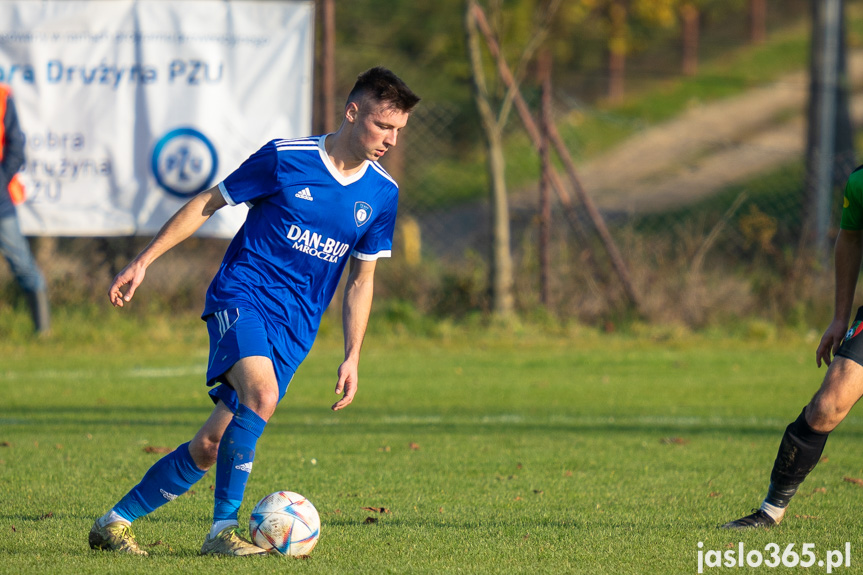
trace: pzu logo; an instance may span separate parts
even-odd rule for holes
[[[170,194],[184,199],[193,196],[209,187],[217,169],[218,161],[216,150],[207,137],[197,130],[187,127],[171,130],[158,141],[152,154],[152,172],[160,187]]]

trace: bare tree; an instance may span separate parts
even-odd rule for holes
[[[467,0],[465,18],[466,43],[471,66],[474,98],[480,118],[487,150],[487,166],[490,183],[492,211],[492,233],[491,282],[492,310],[495,315],[503,317],[511,315],[514,310],[513,283],[514,285],[509,209],[505,176],[506,161],[504,156],[503,131],[513,105],[517,84],[508,89],[496,113],[487,84],[477,23],[477,11],[481,10],[475,0]],[[545,17],[523,52],[517,75],[520,79],[528,62],[546,36],[551,17],[559,5],[561,0],[551,0],[545,11]]]

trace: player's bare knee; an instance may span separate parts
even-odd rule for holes
[[[806,421],[813,430],[823,433],[831,432],[845,417],[849,410],[837,402],[835,397],[831,394],[818,392],[809,404],[806,411]]]
[[[274,412],[278,404],[278,390],[269,391],[269,390],[248,396],[244,402],[248,407],[267,422]]]
[[[213,466],[217,460],[219,444],[219,438],[214,438],[204,434],[200,434],[195,437],[190,444],[189,449],[191,455],[197,466],[203,470],[207,470]]]

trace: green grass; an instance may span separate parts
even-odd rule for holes
[[[159,456],[144,452],[145,446],[175,446],[189,438],[211,409],[200,378],[206,359],[203,325],[181,321],[167,344],[161,328],[116,329],[123,320],[109,319],[103,342],[71,342],[60,319],[57,339],[32,344],[0,342],[0,534],[0,573],[234,573],[276,569],[307,573],[695,573],[698,543],[720,551],[743,540],[749,550],[775,543],[815,543],[818,554],[861,540],[857,509],[862,489],[842,478],[863,476],[863,456],[858,448],[863,419],[853,414],[828,443],[825,461],[815,470],[792,505],[791,519],[773,531],[737,534],[718,531],[714,526],[747,511],[761,499],[781,432],[808,399],[821,376],[812,361],[814,343],[789,333],[774,341],[703,336],[674,337],[650,329],[644,336],[600,334],[575,328],[556,335],[523,329],[511,334],[448,330],[446,337],[419,339],[371,334],[365,346],[360,394],[350,409],[332,414],[334,374],[342,352],[335,333],[316,345],[263,436],[241,516],[247,517],[254,501],[273,490],[290,489],[308,496],[322,514],[322,539],[308,561],[268,557],[234,561],[196,556],[212,512],[212,472],[186,495],[136,523],[138,538],[152,556],[146,559],[89,551],[85,536],[93,520],[127,491]],[[375,516],[361,507],[385,507],[392,512]]]

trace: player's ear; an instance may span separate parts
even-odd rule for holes
[[[349,102],[346,107],[345,112],[345,117],[347,121],[352,123],[355,122],[359,114],[359,110],[358,106],[356,102]]]

